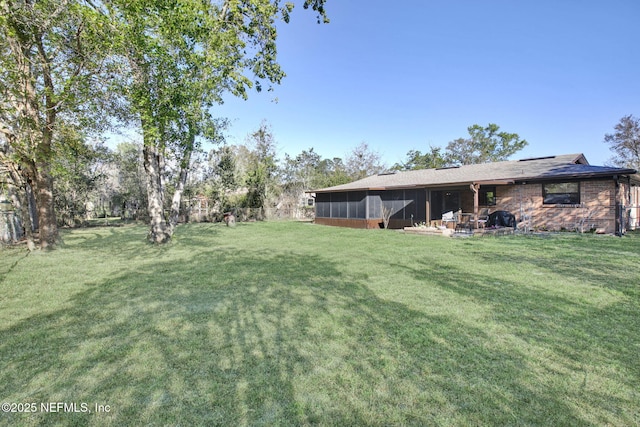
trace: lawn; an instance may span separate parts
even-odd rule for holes
[[[290,222],[265,222],[226,227],[219,224],[181,225],[172,244],[158,247],[145,244],[146,227],[132,225],[64,231],[62,248],[44,254],[11,249],[0,250],[0,400],[32,414],[0,413],[0,425],[208,425],[254,426],[259,425],[452,425],[628,426],[640,424],[640,238],[568,234],[553,236],[511,236],[458,239],[410,235],[384,230],[353,230]]]

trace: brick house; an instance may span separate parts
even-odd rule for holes
[[[583,154],[570,154],[455,167],[406,171],[376,175],[342,185],[316,190],[316,223],[320,224],[361,228],[380,228],[383,220],[383,211],[390,213],[389,228],[400,228],[418,223],[440,220],[445,212],[464,212],[475,220],[480,211],[508,211],[515,215],[517,222],[532,229],[556,230],[581,228],[585,230],[596,229],[606,233],[624,234],[627,229],[637,227],[640,180],[636,170],[590,165]]]

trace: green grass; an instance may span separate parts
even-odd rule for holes
[[[216,224],[181,225],[172,244],[160,247],[145,244],[146,227],[130,226],[65,230],[63,247],[52,252],[27,254],[23,250],[11,249],[0,251],[0,401],[38,404],[36,414],[0,413],[0,425],[250,425],[454,425],[626,426],[640,423],[640,236],[616,237],[568,234],[547,237],[515,236],[457,239],[408,235],[384,230],[355,230],[287,222],[240,224],[233,229]],[[109,413],[42,413],[41,402],[86,403],[92,411],[96,403],[110,406]]]

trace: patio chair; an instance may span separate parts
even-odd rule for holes
[[[481,228],[484,228],[489,218],[489,208],[483,208],[479,214],[478,215],[477,225]]]
[[[461,210],[454,215],[455,221],[455,232],[458,233],[471,234],[473,233],[472,229],[472,225],[473,221],[469,214],[463,214]]]
[[[456,219],[455,221],[455,216],[453,211],[449,211],[442,214],[442,225],[447,227],[448,223],[452,223],[455,225]]]

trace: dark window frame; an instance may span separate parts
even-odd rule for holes
[[[478,195],[478,202],[479,206],[496,206],[497,203],[496,186],[488,186],[484,187],[480,187]],[[494,195],[489,197],[488,193],[492,193]]]
[[[579,205],[581,202],[580,192],[581,188],[579,181],[559,181],[555,182],[542,183],[542,187],[543,205]]]

